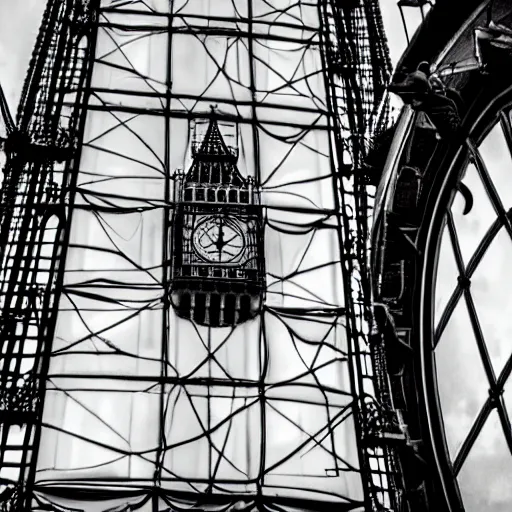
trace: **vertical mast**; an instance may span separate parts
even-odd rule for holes
[[[35,460],[34,453],[38,443],[49,349],[55,322],[55,302],[59,292],[60,263],[65,251],[64,245],[68,226],[68,206],[72,200],[72,170],[77,154],[77,140],[81,126],[79,105],[84,93],[82,87],[87,77],[87,57],[90,41],[90,12],[88,3],[80,0],[48,0],[21,99],[17,127],[6,111],[5,98],[0,97],[3,115],[7,118],[8,136],[6,147],[7,158],[1,194],[2,214],[0,229],[0,343],[2,354],[0,362],[0,460],[3,507],[12,512],[30,507],[28,497]]]

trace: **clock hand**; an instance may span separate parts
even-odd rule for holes
[[[215,245],[216,243],[216,241],[211,237],[209,232],[207,231],[205,231],[201,237],[202,240],[203,236],[205,236],[209,239],[211,243]]]
[[[198,243],[201,248],[205,249],[216,243],[208,233],[209,232],[203,232],[198,239]]]
[[[226,246],[228,244],[233,240],[239,237],[238,233],[237,235],[236,233],[234,236],[227,240],[225,242]]]
[[[207,239],[206,244],[202,243],[203,241],[202,237],[199,241],[199,245],[202,249],[206,250],[212,246],[212,245],[216,245],[214,243],[210,242]]]
[[[221,218],[219,223],[219,227],[218,228],[219,232],[217,240],[215,244],[218,249],[219,253],[221,252],[225,244],[223,234],[222,218]]]

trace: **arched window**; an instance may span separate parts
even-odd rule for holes
[[[206,311],[206,295],[203,293],[196,293],[195,295],[194,314],[193,319],[198,323],[203,323],[205,319]]]
[[[217,193],[217,201],[222,203],[226,202],[226,190],[224,189],[219,189]]]
[[[232,203],[238,203],[238,189],[230,189],[228,192],[229,202]]]
[[[196,188],[196,195],[195,200],[198,201],[205,201],[205,189],[203,188]]]

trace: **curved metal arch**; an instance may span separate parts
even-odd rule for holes
[[[444,429],[437,383],[434,354],[430,347],[434,347],[439,334],[432,326],[433,313],[432,309],[435,284],[433,278],[437,272],[441,228],[445,215],[444,209],[451,203],[451,197],[455,190],[455,186],[466,166],[462,165],[468,153],[474,151],[473,140],[480,142],[495,124],[497,115],[511,103],[512,86],[488,104],[468,129],[471,138],[456,153],[448,164],[448,169],[441,182],[432,190],[430,203],[427,207],[425,218],[431,220],[422,230],[419,237],[425,241],[421,245],[426,248],[418,262],[419,272],[419,284],[416,302],[420,348],[421,396],[429,426],[430,437],[438,471],[441,476],[448,505],[452,511],[458,509],[451,506],[462,507],[462,500],[455,477],[483,425],[486,417],[493,408],[491,397],[486,402],[467,437],[465,442],[452,466],[450,458]],[[485,250],[490,244],[495,234],[491,226],[467,267],[474,271]],[[465,293],[459,284],[456,290],[461,289],[461,294]],[[453,310],[456,304],[446,305]],[[459,503],[453,504],[454,499]]]
[[[376,282],[399,272],[408,278],[402,278],[402,289],[405,285],[405,296],[411,298],[412,307],[403,300],[401,306],[391,310],[396,326],[392,337],[407,341],[415,353],[410,360],[401,358],[402,371],[411,390],[394,389],[396,402],[405,406],[405,412],[413,422],[418,421],[420,425],[418,436],[424,446],[430,480],[436,481],[438,498],[428,496],[435,501],[428,506],[443,510],[458,511],[462,509],[462,501],[449,459],[444,433],[440,408],[433,407],[432,403],[439,400],[435,386],[425,384],[425,364],[429,362],[423,356],[423,350],[417,350],[419,303],[417,290],[412,301],[412,290],[418,287],[426,256],[425,249],[426,226],[431,224],[432,206],[439,198],[441,191],[449,195],[443,199],[448,202],[458,185],[457,172],[444,174],[457,158],[460,167],[469,152],[464,143],[462,155],[453,147],[436,147],[433,158],[423,165],[422,171],[426,171],[422,178],[423,185],[420,199],[407,214],[402,211],[399,215],[393,213],[394,201],[398,194],[407,192],[399,182],[401,166],[407,158],[407,141],[414,137],[414,127],[394,137],[380,186],[387,188],[377,204],[372,239],[374,250],[372,257],[372,267],[374,271],[374,291],[376,300],[383,300]],[[454,10],[453,2],[439,1],[435,8],[430,12],[398,66],[397,75],[406,71],[406,67],[414,68],[418,61],[429,60],[437,70],[444,60],[455,52],[460,36],[466,33],[488,4],[486,0],[474,0],[460,5]],[[475,126],[480,130],[479,137],[483,138],[486,128],[499,119],[499,115],[490,116],[497,100],[502,107],[507,100],[500,93],[506,85],[502,80],[500,84],[486,82],[468,74],[470,70],[463,69],[465,81],[462,85],[460,78],[448,77],[448,85],[457,88],[464,87],[469,79],[471,83],[465,91],[471,99],[471,109],[466,117],[469,121],[464,128],[470,128],[476,136]],[[412,246],[400,242],[397,237],[390,237],[391,231],[386,228],[394,223],[401,227],[407,223],[411,224],[409,239],[413,241]],[[498,228],[489,230],[469,265],[474,270]],[[401,269],[390,267],[391,260],[385,261],[386,256],[382,241],[391,243],[391,256],[403,258]],[[434,362],[430,361],[427,374],[434,377]],[[435,261],[429,259],[430,267],[430,276],[435,269]],[[489,101],[493,90],[497,97],[491,105]],[[445,17],[448,7],[455,16]],[[404,383],[403,377],[397,379],[390,374],[391,379]],[[441,186],[446,180],[450,181],[446,189]],[[508,361],[505,368],[512,366],[512,361]],[[391,299],[390,308],[396,306]],[[502,7],[507,3],[497,1]],[[430,295],[424,302],[430,302]],[[438,474],[439,478],[431,475]]]

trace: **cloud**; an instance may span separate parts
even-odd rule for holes
[[[19,100],[23,83],[28,67],[36,37],[38,32],[46,2],[39,0],[25,0],[21,3],[17,0],[1,0],[0,5],[0,79],[11,110],[14,114]]]

